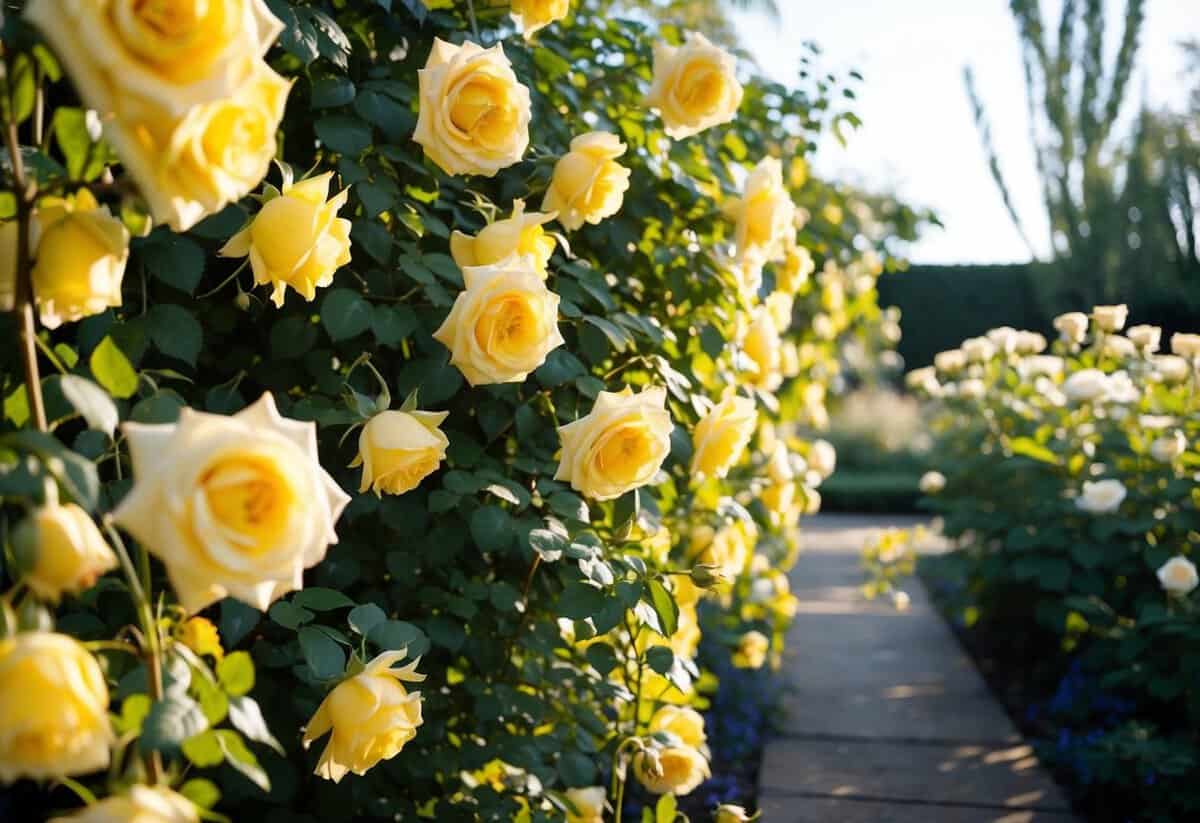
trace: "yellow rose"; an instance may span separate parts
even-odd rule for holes
[[[701,784],[710,774],[709,765],[704,756],[694,749],[686,747],[669,747],[653,753],[639,752],[635,755],[633,763],[635,776],[645,789],[654,794],[670,793],[680,796],[688,794]]]
[[[770,641],[765,635],[758,631],[748,631],[741,636],[733,656],[733,664],[740,668],[759,669],[764,665],[770,646]]]
[[[689,560],[718,567],[720,574],[727,580],[734,580],[746,570],[758,538],[757,530],[753,523],[739,519],[715,529],[706,525],[697,526],[692,531],[687,553]]]
[[[263,179],[277,150],[276,135],[292,85],[260,60],[253,59],[242,83],[230,96],[199,104],[176,116],[157,102],[131,97],[123,105],[122,115],[108,124],[106,134],[148,202],[155,220],[181,232],[250,192]]]
[[[449,175],[477,174],[489,177],[521,160],[529,144],[530,100],[529,89],[519,82],[500,43],[487,50],[469,41],[460,46],[436,39],[424,69],[419,70],[419,115],[413,140],[422,146],[428,158]]]
[[[65,199],[46,198],[35,216],[36,261],[32,271],[33,288],[42,324],[48,328],[56,328],[64,322],[73,322],[121,305],[121,287],[129,252],[129,234],[121,221],[112,216],[107,206],[100,206],[88,190],[82,188],[73,197]]]
[[[114,520],[162,560],[183,608],[192,613],[228,595],[263,610],[284,593],[303,587],[303,571],[323,559],[328,545],[338,540],[333,526],[349,498],[319,464],[315,424],[281,417],[269,392],[253,405],[230,417],[184,409],[177,423],[153,425],[125,423],[135,484],[114,513]]]
[[[748,823],[753,820],[757,819],[757,815],[751,816],[744,807],[731,804],[722,804],[717,808],[714,823]]]
[[[752,400],[729,392],[698,423],[693,434],[694,451],[691,466],[691,473],[698,478],[711,477],[724,478],[730,469],[739,460],[756,428],[758,413]]]
[[[556,242],[553,236],[547,234],[541,226],[555,219],[556,213],[525,212],[524,200],[514,200],[512,217],[492,222],[473,237],[458,231],[453,232],[450,239],[450,248],[453,259],[460,268],[489,265],[501,262],[513,255],[532,257],[540,274],[545,278],[547,264],[555,249]]]
[[[794,528],[803,512],[802,507],[796,502],[796,487],[794,481],[773,482],[762,491],[761,500],[770,517],[772,524],[778,528]]]
[[[567,823],[604,823],[603,814],[605,809],[606,791],[603,787],[590,787],[586,788],[575,788],[566,790],[565,795],[567,799],[575,809],[575,812],[567,811]]]
[[[409,692],[402,682],[421,682],[426,678],[415,672],[419,659],[397,670],[391,667],[406,656],[406,650],[384,652],[370,661],[360,673],[343,681],[324,699],[304,731],[303,744],[305,748],[327,733],[332,733],[314,773],[337,784],[348,771],[360,776],[379,762],[395,757],[414,736],[422,722],[422,698],[419,692]]]
[[[786,237],[793,238],[789,241],[785,239],[785,253],[783,261],[776,269],[776,289],[794,296],[807,282],[815,270],[815,264],[808,249],[796,244],[793,234],[789,233]]]
[[[780,161],[772,156],[761,160],[748,177],[742,197],[732,200],[726,209],[729,216],[736,221],[735,242],[739,259],[748,259],[764,262],[779,259],[784,255],[786,238],[794,231],[795,206],[787,190],[784,186]]]
[[[543,364],[550,351],[564,343],[558,327],[559,296],[549,291],[537,269],[534,258],[513,256],[497,264],[463,267],[465,289],[457,296],[450,312],[433,336],[451,350],[451,359],[471,385],[522,382],[534,370]]]
[[[732,121],[743,97],[743,90],[736,78],[736,61],[731,54],[713,44],[703,34],[688,32],[683,45],[676,47],[657,40],[654,45],[654,77],[644,104],[660,111],[667,135],[675,139],[685,139],[710,127]]]
[[[62,505],[55,502],[38,507],[13,531],[12,543],[18,556],[29,565],[22,579],[38,597],[57,603],[64,593],[76,593],[90,588],[101,575],[117,566],[117,559],[92,519],[83,509],[72,503]]]
[[[555,479],[568,482],[578,491],[598,501],[613,499],[650,482],[670,451],[670,437],[673,425],[665,407],[666,393],[662,387],[650,387],[637,394],[627,387],[620,393],[601,391],[590,414],[558,429],[562,445],[562,453]]]
[[[19,224],[16,220],[0,221],[0,313],[12,311],[15,303],[16,281],[16,264],[18,253]]]
[[[189,800],[165,786],[134,785],[127,794],[112,796],[90,805],[68,816],[53,819],[49,823],[199,823],[200,817],[195,805]]]
[[[208,655],[219,661],[224,658],[224,650],[221,645],[220,635],[216,626],[210,621],[201,617],[193,617],[180,624],[177,628],[177,635],[178,640],[198,655]]]
[[[707,741],[703,717],[692,708],[667,705],[658,709],[650,720],[649,729],[650,733],[667,732],[676,736],[684,745],[700,751]]]
[[[782,340],[769,310],[760,306],[752,315],[750,324],[742,340],[742,348],[754,367],[750,383],[756,387],[768,391],[773,391],[781,385]]]
[[[624,195],[628,189],[631,171],[615,161],[626,152],[626,147],[616,135],[606,132],[592,132],[573,138],[568,153],[559,159],[555,167],[550,185],[542,204],[543,211],[557,212],[560,224],[569,230],[576,230],[585,223],[596,224],[618,212],[622,206]]]
[[[791,326],[793,317],[794,299],[792,295],[783,291],[775,291],[767,297],[764,303],[779,331],[785,331]]]
[[[449,441],[439,427],[448,416],[448,412],[437,412],[388,410],[375,415],[364,426],[359,439],[359,452],[350,467],[363,466],[363,472],[359,492],[373,490],[377,496],[386,493],[396,495],[403,494],[416,488],[424,478],[436,470],[444,458]]]
[[[111,744],[115,741],[108,717],[109,693],[100,665],[80,643],[66,635],[48,632],[27,632],[0,640],[0,783],[10,783],[22,777],[45,779],[82,774],[105,768],[109,764]]]
[[[552,23],[564,19],[569,11],[569,0],[513,0],[511,7],[511,13],[514,20],[521,29],[527,40],[537,31]]]
[[[315,298],[316,288],[330,285],[337,269],[350,262],[350,221],[336,216],[348,197],[347,189],[328,200],[328,193],[332,172],[327,173],[292,184],[285,184],[280,195],[268,200],[247,226],[232,237],[220,251],[221,256],[234,257],[249,256],[256,285],[273,285],[271,300],[279,308],[283,304],[288,285],[310,302]]]

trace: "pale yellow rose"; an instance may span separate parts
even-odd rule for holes
[[[1142,324],[1130,327],[1126,333],[1129,340],[1143,353],[1151,353],[1156,352],[1160,349],[1162,331],[1160,327]]]
[[[753,313],[750,323],[742,340],[742,349],[755,368],[749,379],[750,384],[766,391],[773,391],[781,385],[783,377],[781,372],[782,358],[782,340],[771,314],[765,307],[760,307]]]
[[[463,267],[464,290],[457,296],[450,312],[433,336],[451,351],[451,363],[457,367],[471,385],[522,382],[534,370],[543,364],[550,351],[564,343],[558,327],[559,297],[547,288],[533,258],[514,256],[495,264]]]
[[[74,638],[51,632],[27,632],[0,639],[0,783],[10,783],[20,778],[49,779],[92,772],[108,767],[114,737],[108,716],[109,694],[102,670],[93,656]]]
[[[1061,339],[1071,343],[1081,343],[1086,339],[1089,323],[1089,319],[1087,315],[1081,312],[1070,312],[1054,317],[1053,326],[1060,333]]]
[[[649,387],[636,394],[627,386],[622,392],[600,392],[591,412],[578,420],[558,428],[562,449],[560,463],[554,479],[568,482],[578,491],[598,501],[613,499],[650,482],[670,452],[670,437],[673,425],[665,406],[666,392],[662,387]]]
[[[658,709],[652,717],[649,724],[649,732],[667,732],[676,736],[684,745],[700,751],[707,741],[703,717],[692,708],[672,705],[666,705]]]
[[[268,171],[277,147],[276,135],[292,85],[260,60],[253,59],[242,83],[231,95],[196,105],[177,115],[156,102],[131,96],[123,102],[121,116],[106,124],[106,134],[147,201],[155,220],[169,225],[174,231],[183,231],[255,189]]]
[[[73,322],[121,305],[121,287],[129,252],[129,233],[121,222],[111,214],[107,206],[100,206],[88,190],[82,188],[72,197],[64,199],[50,198],[43,200],[35,216],[34,235],[36,258],[32,271],[33,288],[42,324],[48,328],[56,328],[64,322]]]
[[[460,268],[489,265],[498,263],[514,255],[532,257],[538,270],[545,278],[547,265],[556,247],[556,241],[553,236],[546,233],[542,226],[556,218],[556,213],[525,212],[525,201],[518,199],[513,202],[513,211],[510,217],[492,222],[473,237],[458,231],[453,232],[450,239],[451,256]]]
[[[1093,319],[1098,329],[1107,332],[1113,332],[1121,330],[1125,326],[1128,315],[1128,307],[1124,304],[1116,305],[1101,305],[1093,307]]]
[[[1174,333],[1171,338],[1170,342],[1172,353],[1177,356],[1194,359],[1200,357],[1200,334],[1186,333]]]
[[[634,774],[645,789],[654,794],[672,793],[678,796],[687,795],[711,775],[708,762],[700,752],[688,747],[680,746],[666,748],[649,753],[639,752],[634,756],[633,765]]]
[[[778,528],[794,528],[797,524],[801,515],[805,513],[802,505],[797,500],[795,481],[772,482],[764,488],[761,494],[761,500],[770,517],[772,524]]]
[[[0,221],[0,313],[12,311],[15,303],[16,281],[16,268],[18,253],[19,224],[16,220]]]
[[[32,511],[13,531],[12,544],[20,561],[28,565],[22,579],[38,597],[56,603],[64,593],[77,593],[91,587],[101,575],[117,566],[117,559],[93,520],[83,509],[73,503],[64,504],[49,502]]]
[[[270,199],[245,227],[231,238],[219,252],[226,257],[249,257],[256,285],[272,285],[271,301],[278,307],[282,306],[289,286],[310,302],[315,299],[317,288],[330,285],[337,269],[350,262],[350,221],[336,215],[348,198],[348,189],[329,199],[328,194],[332,171],[315,177],[284,185],[281,194]]]
[[[721,804],[717,809],[715,816],[714,823],[748,823],[753,820],[757,819],[757,815],[751,816],[744,807],[731,804]]]
[[[707,525],[696,526],[692,530],[686,555],[692,563],[701,563],[717,567],[721,576],[727,580],[733,580],[743,573],[748,566],[758,539],[757,529],[751,522],[740,519],[726,523],[715,529]]]
[[[786,236],[791,239],[785,239],[785,255],[783,261],[776,269],[776,289],[794,295],[806,284],[815,270],[815,263],[808,249],[798,245],[795,241],[793,232]]]
[[[487,50],[469,41],[457,46],[436,38],[424,69],[419,70],[419,116],[413,139],[424,148],[425,155],[449,175],[477,174],[489,177],[521,160],[529,144],[530,97],[528,88],[520,83],[500,43]]]
[[[426,678],[415,671],[420,659],[398,669],[391,668],[406,656],[406,650],[383,652],[369,662],[361,672],[337,685],[323,701],[305,729],[302,743],[305,748],[327,733],[331,734],[314,773],[337,784],[349,771],[360,776],[379,762],[395,757],[415,735],[422,722],[422,700],[420,692],[408,692],[403,682],[422,682]]]
[[[750,259],[766,263],[784,257],[787,236],[794,235],[795,206],[783,182],[781,162],[773,157],[765,157],[753,169],[747,179],[742,197],[731,200],[726,210],[729,217],[736,221],[735,242],[739,259]]]
[[[783,332],[791,327],[793,317],[794,299],[792,295],[786,292],[777,290],[767,297],[764,303],[778,329]],[[823,337],[825,335],[817,335]]]
[[[83,808],[67,816],[53,819],[49,823],[199,823],[200,817],[196,806],[189,800],[165,786],[153,786],[135,785],[125,794],[111,796]]]
[[[575,812],[567,811],[567,823],[604,823],[603,816],[607,794],[605,788],[598,786],[594,787],[569,789],[564,793],[566,797],[575,808]]]
[[[511,7],[511,14],[515,22],[521,29],[525,38],[529,39],[534,33],[550,24],[563,19],[567,16],[570,6],[570,0],[513,0]]]
[[[372,490],[378,496],[384,493],[396,495],[403,494],[416,488],[424,478],[436,470],[444,458],[449,441],[439,427],[448,416],[448,412],[440,412],[387,410],[377,414],[366,423],[359,437],[359,451],[350,467],[363,466],[360,493]]]
[[[1194,564],[1184,556],[1174,556],[1158,569],[1156,573],[1161,585],[1165,591],[1174,596],[1184,597],[1191,593],[1200,583],[1200,577]]]
[[[764,634],[755,630],[744,633],[740,638],[733,656],[733,664],[740,668],[759,669],[764,665],[770,646],[770,641]]]
[[[736,77],[736,61],[730,53],[713,44],[702,34],[689,31],[682,46],[673,46],[657,39],[654,44],[654,73],[652,85],[644,104],[660,111],[667,135],[675,139],[684,139],[713,126],[729,122],[735,117],[743,96],[743,89]]]
[[[328,545],[338,540],[333,526],[349,498],[319,464],[315,424],[281,417],[269,392],[253,405],[229,417],[184,409],[177,423],[155,425],[124,423],[135,483],[114,514],[114,520],[162,560],[182,606],[189,612],[195,612],[229,595],[264,610],[279,596],[303,586],[303,571],[324,559]]]
[[[691,464],[691,474],[698,479],[710,477],[724,478],[741,457],[757,425],[758,414],[753,400],[729,392],[699,421],[693,433],[693,456]]]
[[[573,138],[569,152],[558,160],[548,189],[542,204],[543,211],[558,213],[558,222],[569,230],[579,229],[584,223],[596,224],[618,212],[628,189],[631,171],[615,161],[626,152],[626,147],[616,135],[606,132],[593,132]]]

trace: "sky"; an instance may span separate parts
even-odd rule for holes
[[[776,0],[784,16],[781,23],[749,12],[735,14],[743,42],[770,76],[788,84],[796,78],[800,42],[813,39],[823,48],[823,67],[833,70],[856,68],[864,75],[856,111],[864,122],[845,150],[831,139],[819,148],[816,171],[875,190],[891,191],[912,204],[934,208],[946,227],[930,229],[908,252],[916,263],[983,263],[1027,261],[1031,255],[1007,216],[989,172],[964,87],[961,70],[970,64],[991,121],[994,142],[1017,207],[1039,254],[1045,255],[1050,244],[1029,137],[1029,124],[1017,32],[1005,0]],[[1176,42],[1200,36],[1200,0],[1148,0],[1138,68],[1129,88],[1131,102],[1146,98],[1154,106],[1181,104],[1187,93],[1180,76],[1184,64]],[[1124,17],[1123,0],[1106,0],[1112,51]],[[1043,0],[1043,14],[1052,32],[1057,24],[1060,0]]]

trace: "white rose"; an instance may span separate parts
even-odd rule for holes
[[[919,482],[919,488],[922,493],[928,495],[934,495],[939,493],[945,488],[946,482],[946,478],[941,472],[935,471],[927,471],[921,478]]]
[[[986,385],[982,380],[975,378],[960,381],[957,388],[957,392],[958,396],[968,399],[982,399],[986,394]]]
[[[946,351],[940,352],[934,356],[934,365],[937,371],[946,374],[954,374],[966,366],[966,356],[961,349],[953,349]]]
[[[1116,359],[1124,359],[1134,356],[1137,352],[1137,346],[1133,341],[1126,337],[1118,334],[1112,334],[1104,339],[1103,349],[1105,354]]]
[[[1021,354],[1037,354],[1045,350],[1047,342],[1044,336],[1039,333],[1027,331],[1020,331],[1016,333],[1015,350]]]
[[[964,341],[962,345],[962,350],[967,360],[976,363],[982,363],[991,359],[996,353],[996,347],[990,340],[985,337],[976,337]]]
[[[1153,376],[1159,381],[1172,384],[1186,381],[1191,373],[1191,365],[1184,358],[1174,355],[1161,355],[1152,359],[1154,369]]]
[[[824,479],[833,474],[836,468],[836,451],[833,445],[825,440],[819,439],[812,442],[807,457],[808,467],[815,471]]]
[[[1053,326],[1060,333],[1061,339],[1073,343],[1082,343],[1086,338],[1088,330],[1089,320],[1088,316],[1081,312],[1069,312],[1056,317],[1053,322]]]
[[[1171,338],[1171,350],[1176,355],[1187,358],[1195,358],[1200,355],[1200,334],[1174,333]]]
[[[1017,367],[1019,374],[1026,379],[1040,375],[1053,377],[1063,373],[1065,366],[1065,361],[1060,357],[1052,355],[1032,355],[1021,361]]]
[[[1008,353],[1015,352],[1018,339],[1018,334],[1017,330],[1009,326],[1002,326],[989,330],[985,335],[986,339],[992,343],[998,351]]]
[[[1172,558],[1157,570],[1157,576],[1163,589],[1170,594],[1177,596],[1186,596],[1195,589],[1200,581],[1196,567],[1193,563],[1183,556],[1177,556]]]
[[[1109,377],[1098,369],[1084,369],[1069,375],[1063,386],[1063,391],[1072,402],[1093,401],[1104,397],[1109,392]]]
[[[1129,340],[1139,349],[1145,353],[1157,352],[1160,348],[1162,331],[1160,327],[1149,325],[1137,325],[1129,328],[1126,333]]]
[[[1180,457],[1187,449],[1187,440],[1182,431],[1176,430],[1170,434],[1159,437],[1153,441],[1150,448],[1151,457],[1160,462],[1170,463]]]
[[[1119,331],[1125,326],[1128,315],[1128,307],[1124,304],[1117,305],[1102,305],[1093,307],[1093,317],[1097,327],[1102,331],[1111,332]]]
[[[1076,500],[1076,506],[1081,510],[1093,514],[1111,513],[1117,510],[1127,495],[1127,491],[1124,485],[1117,479],[1107,479],[1093,482],[1084,481],[1081,495]]]

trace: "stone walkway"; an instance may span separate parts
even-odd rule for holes
[[[823,515],[805,522],[805,550],[790,577],[801,607],[789,636],[783,672],[788,681],[780,734],[768,744],[760,778],[760,803],[768,823],[1071,823],[1074,819],[1063,794],[1045,773],[915,579],[906,586],[912,602],[908,612],[896,612],[889,599],[866,601],[858,591],[864,579],[858,564],[860,550],[871,533],[890,525],[911,526],[920,521],[915,518]]]

